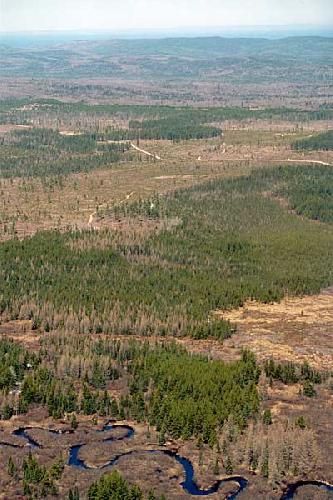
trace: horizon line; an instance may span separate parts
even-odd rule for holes
[[[114,28],[106,29],[102,28],[62,29],[48,29],[4,30],[0,30],[0,35],[23,34],[36,34],[67,33],[89,34],[99,33],[103,34],[120,33],[154,33],[174,31],[180,32],[183,31],[195,31],[199,30],[204,31],[223,30],[227,31],[230,30],[269,29],[314,29],[333,29],[333,24],[308,24],[303,23],[299,24],[253,24],[243,25],[199,26],[185,26],[150,28],[151,27],[135,28]]]

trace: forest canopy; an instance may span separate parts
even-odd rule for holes
[[[8,241],[0,246],[0,311],[5,318],[33,319],[34,327],[48,330],[57,328],[74,329],[79,332],[175,335],[191,335],[197,338],[215,337],[222,340],[232,334],[232,325],[213,315],[214,311],[242,306],[247,299],[254,299],[264,302],[280,300],[286,293],[295,294],[316,293],[333,281],[333,233],[330,225],[323,227],[287,211],[275,198],[283,196],[297,213],[331,223],[333,209],[330,192],[332,169],[301,166],[258,171],[247,177],[209,182],[162,197],[122,205],[104,216],[148,220],[165,221],[164,229],[146,234],[134,233],[129,240],[117,231],[86,231],[63,234],[54,231],[41,233],[23,241]],[[176,218],[178,224],[166,224]]]
[[[333,130],[329,130],[328,132],[314,135],[297,141],[293,144],[293,149],[298,150],[327,150],[325,151],[333,150]]]

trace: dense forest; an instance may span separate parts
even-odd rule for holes
[[[128,235],[116,230],[74,232],[70,233],[44,232],[23,241],[9,241],[0,246],[0,313],[7,318],[33,319],[34,328],[53,329],[73,329],[80,332],[175,335],[191,335],[197,338],[214,337],[222,339],[233,333],[231,325],[215,317],[212,312],[242,305],[248,298],[268,302],[281,299],[286,293],[295,294],[315,293],[332,282],[333,233],[330,226],[323,227],[289,212],[274,197],[282,194],[299,213],[328,222],[332,220],[332,205],[329,200],[331,170],[325,167],[283,167],[279,169],[258,171],[245,178],[210,182],[166,196],[120,206],[107,216],[128,220],[141,219],[139,229]],[[140,231],[145,219],[166,222],[160,231]],[[177,224],[167,224],[176,218]]]
[[[215,459],[214,474],[218,476],[220,469],[229,475],[239,466],[255,471],[273,484],[301,471],[310,471],[319,458],[315,437],[303,416],[279,424],[275,424],[275,418],[269,410],[262,411],[264,376],[271,387],[277,380],[286,383],[302,382],[304,398],[316,397],[316,386],[324,381],[323,375],[310,368],[308,364],[279,363],[269,360],[261,371],[253,355],[244,350],[240,361],[230,362],[214,361],[203,356],[191,355],[173,342],[142,342],[124,339],[120,341],[110,337],[100,338],[94,335],[79,335],[73,333],[49,333],[42,338],[40,351],[33,355],[5,338],[0,341],[1,352],[11,352],[7,363],[13,371],[16,361],[21,359],[16,369],[22,373],[15,391],[11,391],[12,383],[9,379],[3,384],[0,395],[0,407],[1,419],[10,419],[12,415],[19,415],[35,408],[45,407],[53,418],[64,419],[74,432],[79,427],[80,415],[91,415],[93,423],[99,417],[144,422],[149,434],[154,428],[156,443],[161,448],[170,438],[188,440],[194,437],[200,465],[208,449]],[[48,495],[56,495],[60,478],[64,470],[65,460],[62,454],[54,461],[46,466],[39,463],[36,457],[30,453],[22,460],[10,457],[7,465],[8,473],[17,481],[22,481],[27,498],[44,498]],[[88,499],[113,498],[110,493],[136,494],[140,498],[146,498],[141,490],[128,484],[115,472],[94,482],[89,488]],[[122,394],[112,398],[114,377],[120,377],[124,384]],[[69,499],[76,500],[80,497],[79,490],[74,488],[69,491]],[[155,498],[154,493],[148,493],[147,500]]]
[[[44,405],[53,418],[60,418],[67,414],[95,415],[135,419],[154,425],[160,433],[160,441],[162,445],[167,436],[187,439],[194,436],[213,446],[217,441],[217,432],[231,416],[239,429],[243,429],[250,418],[256,415],[259,409],[259,398],[257,387],[260,371],[253,356],[245,351],[241,361],[228,364],[218,361],[211,362],[205,357],[191,356],[182,349],[173,344],[150,345],[133,342],[121,342],[113,340],[92,340],[87,337],[63,336],[56,335],[45,339],[40,354],[40,364],[34,366],[30,363],[27,369],[26,360],[29,355],[25,352],[17,371],[21,370],[19,389],[14,395],[10,391],[13,382],[9,377],[2,381],[1,415],[4,420],[16,413],[24,413],[33,405]],[[130,374],[128,395],[122,396],[118,402],[106,391],[113,379],[123,376],[125,372]],[[0,347],[3,352],[9,346],[8,341],[0,340]],[[15,358],[9,360],[11,370],[15,369]],[[76,354],[72,356],[74,345]],[[75,429],[75,416],[72,420]]]
[[[194,125],[202,125],[216,123],[221,123],[227,120],[234,120],[279,119],[304,122],[315,120],[328,120],[333,118],[333,111],[329,108],[323,107],[317,110],[308,111],[282,107],[276,108],[253,109],[246,107],[207,107],[179,106],[100,104],[91,105],[81,102],[64,102],[54,99],[23,99],[19,100],[6,100],[0,101],[0,124],[17,124],[42,127],[46,125],[57,129],[62,125],[75,123],[79,127],[84,129],[90,125],[95,129],[99,127],[101,118],[106,120],[111,118],[124,120],[137,126],[137,121],[148,122],[142,127],[148,130],[155,129],[155,134],[162,134],[171,133],[170,127],[174,125],[180,134],[179,124],[186,128],[190,128]],[[187,134],[184,130],[184,139]]]
[[[0,177],[8,178],[42,176],[60,176],[72,173],[85,172],[98,168],[109,168],[113,164],[120,161],[125,153],[130,148],[128,143],[107,143],[99,144],[96,136],[90,133],[84,133],[72,136],[65,136],[54,130],[42,128],[29,128],[12,132],[4,137],[0,146]],[[127,160],[132,159],[127,155]]]
[[[277,197],[281,197],[287,200],[291,210],[293,210],[298,214],[310,219],[332,224],[333,222],[333,169],[325,166],[295,166],[294,168],[286,167],[279,167],[273,170],[264,170],[258,174],[258,179],[266,185],[267,189],[272,188],[272,194]]]
[[[212,446],[217,443],[217,432],[231,415],[240,430],[244,428],[249,418],[255,416],[259,408],[259,397],[256,387],[260,372],[252,355],[245,352],[241,361],[233,364],[227,364],[194,357],[190,358],[187,354],[174,349],[164,348],[149,352],[143,357],[136,359],[130,367],[133,379],[130,385],[131,396],[130,401],[131,414],[137,421],[145,418],[160,431],[160,441],[164,442],[166,434],[176,439],[181,437],[187,439],[194,435]]]
[[[310,137],[297,141],[293,144],[293,148],[297,150],[327,150],[325,151],[333,150],[333,130],[329,130],[328,132],[314,135]]]
[[[176,114],[175,117],[164,118],[140,121],[134,120],[129,121],[129,130],[119,130],[107,131],[105,138],[115,140],[129,140],[142,139],[146,140],[153,139],[159,140],[163,139],[175,141],[194,139],[200,139],[220,136],[222,132],[220,128],[211,126],[203,125],[201,121],[203,117],[195,116],[191,119],[185,115],[181,116]]]

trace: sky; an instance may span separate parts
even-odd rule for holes
[[[202,27],[216,27],[266,25],[333,25],[333,0],[0,0],[0,32],[52,30],[104,30],[108,31],[191,28]]]

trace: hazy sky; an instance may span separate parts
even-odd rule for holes
[[[0,31],[35,30],[84,30],[99,29],[108,30],[192,27],[212,27],[242,25],[333,24],[333,0],[0,0]]]

